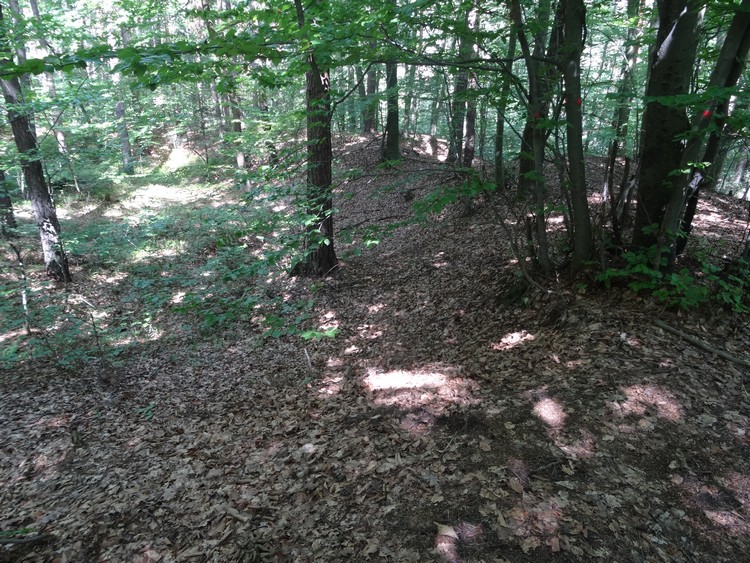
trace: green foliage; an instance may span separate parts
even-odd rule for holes
[[[493,191],[496,187],[495,182],[484,182],[477,174],[472,174],[468,179],[457,185],[448,185],[432,191],[428,195],[414,203],[414,210],[417,217],[423,219],[429,215],[439,213],[447,207],[463,198],[469,198]]]
[[[686,310],[712,303],[736,312],[744,313],[750,311],[750,302],[747,291],[750,287],[750,268],[747,262],[740,260],[731,272],[725,272],[717,266],[712,264],[704,257],[698,261],[698,267],[693,269],[685,268],[672,272],[666,272],[653,266],[655,247],[647,252],[626,252],[622,257],[626,264],[620,268],[610,268],[597,275],[597,280],[603,283],[608,288],[618,281],[626,283],[627,287],[636,292],[644,292],[650,294],[659,302],[668,307],[674,307]]]
[[[154,409],[157,405],[155,403],[151,403],[143,407],[135,408],[135,412],[147,420],[151,420],[154,416]]]

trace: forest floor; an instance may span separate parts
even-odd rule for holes
[[[314,329],[339,329],[336,337],[305,341],[295,334],[269,338],[252,322],[206,332],[187,330],[185,319],[167,311],[158,320],[158,328],[112,363],[97,362],[67,371],[50,361],[27,361],[0,375],[0,562],[316,561],[475,562],[603,561],[735,562],[747,560],[750,544],[750,370],[709,353],[654,323],[659,320],[734,356],[749,358],[750,319],[717,311],[677,315],[627,291],[561,283],[546,292],[520,286],[515,259],[488,201],[478,201],[475,214],[465,217],[457,203],[427,221],[397,227],[375,247],[347,257],[338,271],[323,281],[279,278],[270,289],[287,298],[314,299],[308,322]],[[346,155],[371,172],[340,187],[352,196],[338,198],[338,226],[384,224],[412,214],[412,194],[418,201],[440,178],[415,173],[437,163],[415,153],[395,170],[377,172],[377,146],[362,143]],[[121,285],[116,263],[94,275],[86,274],[95,258],[87,257],[73,271],[91,301],[110,303],[113,314],[141,306],[130,292],[145,291],[145,283]],[[725,197],[705,202],[698,225],[702,237],[730,221]],[[180,205],[220,205],[220,195],[182,190]],[[97,212],[77,220],[123,221],[122,216]],[[144,190],[130,211],[159,203]],[[114,205],[127,215],[131,196]],[[397,189],[382,189],[396,177],[404,179]]]

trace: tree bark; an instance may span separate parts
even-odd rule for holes
[[[2,219],[0,221],[0,227],[4,236],[9,236],[12,229],[16,229],[17,225],[14,213],[12,203],[4,170],[0,169],[0,215],[2,215]]]
[[[398,100],[399,96],[398,89],[397,63],[393,61],[386,62],[386,79],[387,91],[386,95],[387,103],[387,110],[383,159],[385,161],[396,161],[401,159],[400,150],[399,115]]]
[[[625,59],[622,64],[617,85],[617,106],[615,110],[612,126],[616,135],[610,145],[607,161],[605,192],[604,197],[610,204],[610,215],[615,243],[622,246],[622,239],[621,226],[623,217],[616,211],[622,207],[618,204],[627,195],[623,193],[615,194],[615,181],[614,176],[620,151],[624,150],[627,140],[628,126],[633,88],[634,71],[640,50],[640,41],[638,29],[633,22],[638,18],[639,11],[645,0],[628,0],[626,13],[630,24],[627,35]]]
[[[0,80],[13,135],[20,158],[28,195],[32,206],[36,223],[39,229],[46,272],[55,280],[68,282],[72,280],[69,269],[68,260],[60,238],[60,225],[56,214],[56,210],[46,183],[35,136],[31,129],[29,118],[20,107],[21,97],[21,84],[17,77]],[[2,13],[0,7],[0,20],[2,20]]]
[[[571,265],[572,275],[578,274],[592,253],[592,233],[586,186],[583,140],[582,101],[580,74],[580,60],[583,47],[583,33],[585,26],[585,9],[583,0],[565,0],[565,40],[563,51],[565,58],[564,76],[567,141],[570,181],[570,190],[573,236],[573,251]]]
[[[544,173],[544,162],[548,129],[542,120],[545,116],[550,102],[552,78],[559,72],[555,69],[540,68],[540,61],[544,48],[544,27],[539,24],[533,52],[531,50],[524,29],[519,0],[511,0],[511,16],[525,62],[529,85],[528,116],[522,140],[522,147],[519,162],[519,190],[522,194],[528,189],[532,190],[534,201],[535,232],[537,241],[536,260],[546,275],[551,275],[553,268],[550,258],[546,226],[545,204],[546,200],[546,183]],[[559,51],[559,31],[562,24],[562,12],[559,8],[555,14],[555,18],[550,37],[547,58],[557,59]],[[549,8],[549,3],[545,2],[540,8],[542,17]]]
[[[377,129],[377,114],[378,102],[376,97],[377,91],[377,69],[372,65],[366,75],[366,94],[367,102],[363,108],[363,131],[365,134],[374,133]]]
[[[633,246],[643,248],[653,247],[661,241],[674,240],[676,233],[663,231],[667,226],[664,221],[668,204],[683,188],[680,176],[674,173],[679,170],[684,150],[682,140],[691,131],[685,105],[666,102],[671,98],[689,93],[703,10],[698,0],[663,0],[659,5],[659,25],[654,52],[651,59],[649,80],[646,92],[648,100],[643,116],[640,172],[638,176],[638,199],[633,237]],[[655,259],[655,265],[659,265],[658,255]]]
[[[125,107],[123,101],[118,101],[115,106],[115,117],[117,121],[118,133],[120,141],[120,148],[123,173],[129,175],[135,174],[134,165],[125,114]]]
[[[59,281],[70,282],[71,278],[67,257],[60,238],[60,226],[53,201],[46,182],[36,139],[28,113],[23,109],[21,83],[18,77],[0,79],[0,84],[6,104],[6,109],[15,142],[20,158],[20,162],[36,223],[39,229],[45,266],[48,275]],[[0,34],[0,49],[9,54],[9,42],[6,36]],[[0,4],[0,25],[4,21],[2,9]],[[10,63],[5,58],[0,63]]]
[[[685,150],[682,160],[683,166],[698,161],[704,165],[708,164],[708,169],[693,169],[690,177],[683,180],[688,185],[687,204],[682,200],[676,200],[672,205],[680,207],[667,217],[672,220],[668,228],[674,230],[677,225],[677,212],[684,209],[679,226],[679,233],[673,253],[677,256],[683,252],[688,240],[702,187],[708,182],[708,178],[718,173],[714,168],[721,142],[721,133],[726,134],[726,115],[729,110],[728,99],[715,100],[694,119],[693,136]],[[750,0],[743,0],[731,23],[709,81],[708,87],[727,88],[734,87],[738,82],[743,72],[750,48]],[[702,158],[698,158],[709,123],[713,118],[715,127],[702,153]]]
[[[504,153],[504,137],[506,109],[509,97],[510,91],[512,71],[512,63],[509,63],[503,75],[502,84],[497,110],[495,153],[495,183],[497,192],[499,193],[505,190],[506,182],[505,176]],[[507,58],[511,61],[515,58],[517,41],[517,34],[511,31],[509,41]]]
[[[315,218],[307,228],[305,243],[306,256],[293,268],[293,273],[306,275],[323,276],[329,273],[337,267],[338,263],[334,248],[334,234],[332,208],[332,154],[330,92],[330,78],[328,70],[320,70],[313,52],[306,57],[309,68],[306,74],[307,148],[307,182],[306,205],[308,214]],[[300,29],[304,27],[304,15],[301,0],[294,0]]]

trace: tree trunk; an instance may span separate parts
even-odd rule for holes
[[[615,195],[615,183],[614,176],[617,165],[617,159],[621,149],[624,151],[627,139],[628,127],[630,116],[630,109],[634,86],[633,81],[633,74],[640,50],[640,35],[635,23],[644,0],[628,0],[627,7],[627,16],[630,23],[627,36],[626,56],[621,68],[616,90],[617,102],[612,125],[616,136],[612,141],[608,153],[604,199],[610,202],[610,214],[615,244],[622,245],[621,225],[623,217],[617,213],[617,209],[622,207],[618,204],[625,194],[621,193]]]
[[[332,207],[332,151],[330,97],[330,77],[328,71],[319,68],[313,52],[307,58],[309,70],[306,74],[307,149],[307,182],[306,205],[308,214],[315,218],[307,228],[305,244],[306,257],[294,267],[293,273],[306,275],[323,276],[329,273],[337,267],[338,263],[334,248],[334,236]],[[300,29],[304,27],[304,15],[301,0],[294,0]]]
[[[395,161],[400,160],[400,143],[398,97],[399,97],[398,89],[397,66],[396,62],[391,61],[386,63],[387,107],[387,112],[383,158],[384,161]]]
[[[404,122],[403,131],[405,136],[408,137],[411,125],[412,125],[412,104],[415,94],[415,87],[416,65],[410,65],[406,80],[406,84],[407,92],[404,98]]]
[[[21,163],[29,199],[30,199],[36,223],[39,229],[45,266],[48,275],[59,281],[70,282],[71,278],[67,257],[60,238],[60,225],[56,214],[56,210],[46,183],[35,136],[31,129],[30,121],[19,105],[21,101],[21,84],[17,77],[0,80],[16,146],[21,158]],[[2,12],[0,7],[0,20],[2,20]]]
[[[366,90],[367,102],[363,108],[363,131],[365,134],[374,133],[377,128],[377,114],[378,102],[376,97],[377,91],[377,72],[374,66],[371,66],[366,77]]]
[[[125,109],[124,102],[118,101],[115,106],[115,116],[118,126],[118,135],[120,139],[120,148],[122,165],[122,169],[125,174],[130,175],[135,174],[134,165],[125,114]]]
[[[693,136],[685,150],[682,160],[683,167],[697,161],[709,166],[708,170],[694,168],[690,178],[683,178],[688,186],[687,204],[681,217],[679,234],[673,254],[678,255],[684,251],[697,207],[700,191],[710,176],[714,176],[719,171],[713,169],[719,150],[722,132],[726,133],[725,122],[729,106],[727,98],[714,102],[694,119]],[[730,88],[736,85],[743,71],[750,47],[750,0],[743,0],[736,13],[728,31],[709,81],[708,88]],[[684,201],[674,201],[673,205],[678,206],[667,218],[672,220],[668,228],[675,229],[678,221],[677,212],[683,210]],[[703,151],[702,158],[698,158],[705,133],[713,117],[715,126]]]
[[[571,187],[570,191],[573,237],[573,250],[571,266],[572,274],[577,274],[592,254],[592,234],[586,187],[584,151],[583,146],[582,98],[580,76],[580,59],[583,48],[583,31],[585,27],[585,9],[583,0],[565,0],[565,40],[563,51],[565,58],[564,72],[567,146]]]
[[[497,110],[496,134],[495,149],[495,182],[497,193],[504,192],[506,184],[504,158],[504,132],[506,109],[509,97],[510,91],[512,71],[512,63],[509,63],[504,72],[502,80],[502,85]],[[507,58],[511,61],[515,58],[517,41],[517,34],[511,31],[509,41]]]
[[[11,198],[4,170],[0,169],[0,215],[2,215],[2,219],[0,221],[0,227],[4,236],[10,236],[11,230],[17,228],[17,223],[15,217]]]
[[[660,98],[679,96],[689,93],[703,10],[697,0],[665,0],[659,3],[659,26],[654,52],[651,59],[649,80],[646,93],[649,99],[643,115],[641,157],[638,179],[638,199],[632,245],[642,248],[654,247],[658,242],[675,238],[676,234],[663,231],[667,226],[664,221],[668,204],[683,188],[680,176],[674,173],[680,169],[683,153],[683,140],[689,132],[690,127],[685,105],[661,103]],[[654,265],[659,265],[657,256]]]
[[[550,102],[552,78],[558,73],[553,69],[540,68],[540,60],[544,47],[543,42],[543,32],[537,34],[533,53],[531,50],[524,29],[519,0],[511,0],[511,16],[525,62],[529,85],[529,112],[523,136],[521,156],[519,160],[519,190],[532,189],[534,200],[535,233],[537,240],[536,260],[546,275],[551,275],[553,268],[549,255],[548,240],[546,230],[546,183],[544,173],[544,162],[547,138],[549,131],[543,120]],[[547,58],[556,59],[559,52],[559,31],[562,21],[562,11],[558,8],[550,37]],[[543,8],[548,10],[548,2]]]

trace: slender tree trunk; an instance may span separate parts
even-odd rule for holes
[[[56,214],[56,210],[45,180],[36,139],[27,116],[19,107],[21,92],[21,82],[16,77],[0,80],[16,146],[21,158],[21,164],[28,194],[39,230],[46,271],[50,276],[59,281],[70,282],[71,278],[67,257],[60,238],[60,225]]]
[[[372,65],[366,75],[366,89],[367,103],[363,109],[363,131],[365,134],[374,133],[377,129],[377,111],[378,103],[376,95],[377,93],[377,69]]]
[[[679,233],[673,253],[679,255],[684,251],[692,226],[692,222],[696,211],[701,188],[707,181],[708,177],[713,175],[718,171],[713,170],[721,142],[721,132],[726,131],[725,124],[729,105],[726,99],[716,100],[694,118],[693,137],[688,144],[683,155],[682,162],[683,167],[699,161],[709,169],[693,168],[690,178],[683,178],[688,187],[687,202],[675,199],[670,205],[672,212],[667,214],[667,218],[670,222],[667,229],[675,230],[679,219]],[[730,88],[735,86],[743,72],[750,47],[750,0],[743,0],[731,23],[709,81],[708,87]],[[700,154],[706,129],[713,118],[715,127],[702,154],[702,158],[698,158]],[[679,215],[684,206],[684,214]]]
[[[11,230],[16,228],[17,224],[14,213],[7,180],[6,181],[5,171],[0,168],[0,214],[2,217],[0,221],[0,227],[2,228],[2,232],[6,237],[10,235]]]
[[[509,98],[512,72],[512,63],[508,63],[503,75],[500,96],[498,103],[497,111],[495,153],[495,181],[496,189],[499,193],[504,191],[506,185],[504,159],[504,135],[507,103]],[[517,41],[517,34],[512,32],[509,39],[508,51],[507,58],[511,61],[515,58]]]
[[[621,226],[623,217],[616,210],[621,207],[618,202],[624,197],[623,193],[615,194],[615,181],[614,176],[620,151],[624,150],[627,140],[631,101],[634,84],[633,76],[640,49],[639,29],[631,22],[627,36],[625,59],[622,64],[616,90],[617,100],[617,106],[614,113],[613,126],[615,136],[610,145],[608,153],[604,197],[610,201],[610,216],[615,242],[618,246],[622,244]],[[639,12],[645,0],[628,0],[627,9],[628,20],[633,23],[638,17]]]
[[[334,248],[334,241],[332,187],[332,154],[330,92],[330,76],[327,70],[320,70],[313,52],[307,58],[309,70],[306,74],[307,131],[307,185],[306,204],[308,213],[316,219],[308,226],[306,236],[306,257],[295,266],[293,273],[320,276],[324,276],[337,267],[338,263]],[[304,11],[300,0],[294,0],[300,29],[304,27]]]
[[[583,0],[565,0],[565,43],[563,49],[565,57],[565,68],[564,72],[567,145],[571,186],[570,191],[573,234],[573,250],[571,266],[572,274],[578,274],[592,253],[592,230],[587,196],[583,142],[582,97],[580,75],[580,61],[583,48],[583,33],[585,26],[585,8]]]
[[[548,69],[540,69],[540,59],[544,48],[543,39],[543,32],[536,35],[533,53],[531,50],[523,26],[523,22],[519,0],[511,0],[511,14],[526,66],[529,85],[529,114],[522,141],[522,152],[519,161],[519,190],[531,188],[534,199],[535,232],[537,240],[536,260],[546,275],[551,275],[553,268],[549,255],[548,240],[546,230],[546,183],[544,173],[544,162],[548,129],[542,120],[545,116],[550,102],[552,77],[556,76],[556,71]],[[550,37],[547,58],[557,59],[559,51],[559,29],[562,23],[562,11],[558,9],[555,16],[555,20]],[[549,8],[549,4],[540,7],[542,13]],[[531,148],[531,158],[526,156]]]
[[[396,161],[401,159],[400,150],[399,114],[398,101],[399,96],[398,89],[397,66],[396,62],[391,61],[386,63],[387,107],[387,111],[383,159],[385,161]]]
[[[415,95],[415,84],[416,66],[410,64],[406,78],[406,93],[404,97],[404,118],[403,131],[405,136],[409,135],[413,115],[411,111],[412,101]]]
[[[134,165],[125,114],[125,107],[123,101],[118,101],[115,106],[115,115],[118,125],[118,135],[120,139],[120,148],[123,173],[129,175],[135,174]]]
[[[469,81],[469,70],[464,66],[460,66],[456,75],[451,111],[449,147],[446,163],[453,165],[461,165],[463,158],[463,143],[466,115],[467,93]],[[464,63],[471,59],[472,45],[469,38],[470,22],[473,6],[466,9],[464,17],[464,30],[459,39],[458,60]]]
[[[15,142],[20,158],[27,191],[40,235],[45,266],[48,275],[59,281],[70,282],[71,278],[67,257],[60,236],[60,225],[56,214],[56,210],[46,183],[37,143],[29,115],[22,107],[22,88],[20,80],[16,77],[0,79],[0,84],[6,104],[6,109]],[[0,35],[0,50],[9,53],[7,36]],[[2,8],[0,4],[0,24],[4,22]],[[0,63],[9,63],[8,59],[0,60]]]
[[[461,165],[465,168],[471,168],[475,157],[476,147],[476,132],[477,104],[476,99],[472,96],[467,102],[467,108],[465,122],[464,144],[462,154],[463,160]],[[471,81],[472,89],[476,89],[476,78],[472,76]],[[467,92],[472,91],[467,88]]]

